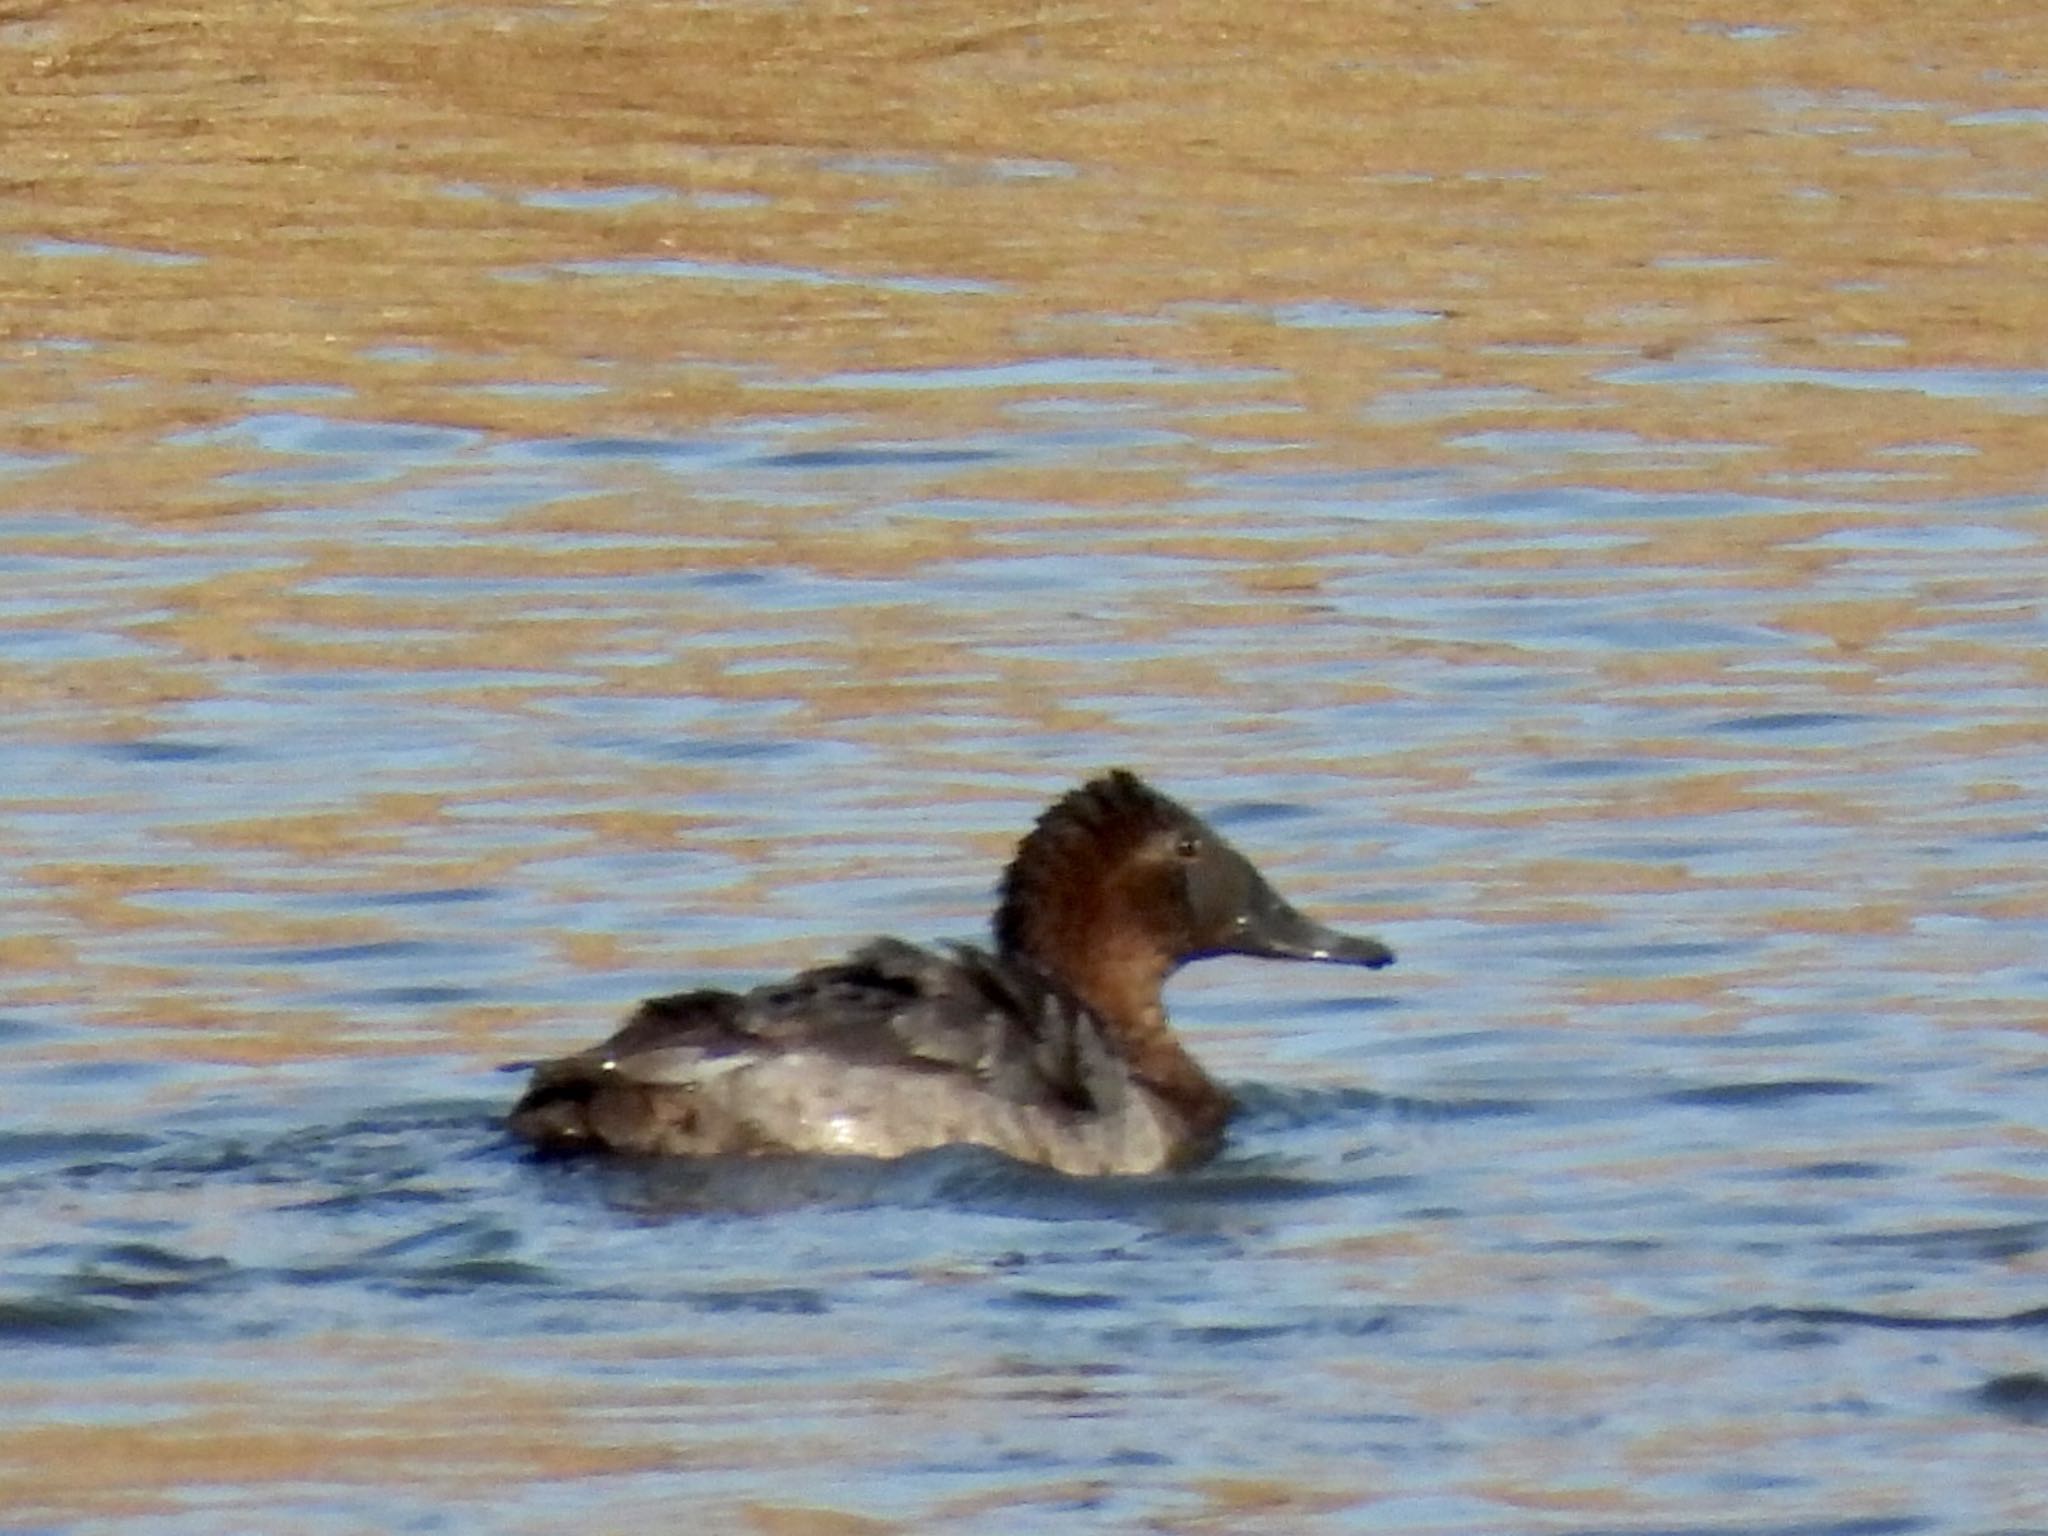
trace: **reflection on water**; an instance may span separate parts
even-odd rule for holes
[[[2047,790],[2048,489],[2042,484],[2038,112],[2016,71],[2028,17],[1935,18],[1900,4],[1742,24],[1690,17],[1179,6],[1170,25],[1106,14],[633,5],[301,11],[322,46],[281,45],[272,10],[216,6],[205,27],[149,1],[0,20],[11,176],[0,246],[12,296],[0,351],[0,1213],[0,1524],[27,1529],[977,1531],[2015,1530],[2042,1524]],[[498,1068],[593,1039],[638,995],[813,961],[872,934],[973,935],[1008,847],[1052,792],[1125,762],[1209,813],[1308,906],[1388,935],[1403,964],[1371,979],[1217,961],[1175,983],[1177,1017],[1247,1108],[1222,1159],[1186,1177],[1074,1182],[963,1151],[905,1161],[648,1167],[530,1162],[496,1127],[520,1080]]]

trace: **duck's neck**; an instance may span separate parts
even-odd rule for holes
[[[1171,968],[1150,952],[1136,949],[1125,953],[1110,944],[1058,966],[1034,961],[1061,981],[1103,1025],[1130,1066],[1133,1075],[1171,1103],[1205,1136],[1219,1129],[1229,1110],[1229,1097],[1190,1055],[1168,1023],[1162,990]]]

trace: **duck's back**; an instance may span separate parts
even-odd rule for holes
[[[1035,968],[968,948],[938,953],[883,939],[836,963],[751,992],[699,991],[650,1000],[614,1036],[596,1048],[540,1066],[509,1122],[516,1133],[542,1146],[677,1155],[815,1151],[885,1157],[956,1142],[976,1143],[1071,1172],[1147,1172],[1201,1154],[1207,1134],[1136,1080],[1092,1013]]]

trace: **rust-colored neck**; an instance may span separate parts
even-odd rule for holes
[[[1231,1101],[1185,1050],[1168,1025],[1161,990],[1184,950],[1179,895],[1164,881],[1162,853],[1175,838],[1204,831],[1189,813],[1130,774],[1116,770],[1069,793],[1042,815],[1006,871],[994,930],[1000,952],[1025,959],[1066,987],[1098,1018],[1136,1077],[1182,1114],[1200,1139],[1215,1135],[1228,1113]]]
[[[1199,1065],[1168,1024],[1162,987],[1172,967],[1138,944],[1121,943],[1112,935],[1103,943],[1056,966],[1037,956],[1038,963],[1060,979],[1091,1011],[1117,1043],[1136,1078],[1180,1110],[1198,1136],[1206,1138],[1218,1132],[1231,1107],[1229,1097]]]

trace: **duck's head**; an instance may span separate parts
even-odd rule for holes
[[[1156,989],[1173,970],[1192,960],[1228,954],[1380,967],[1393,962],[1393,952],[1375,939],[1341,933],[1303,915],[1278,894],[1250,862],[1197,816],[1127,771],[1115,770],[1067,794],[1046,810],[1021,844],[1004,877],[994,932],[1002,952],[1026,956],[1091,999],[1109,982],[1121,993],[1138,984]]]

